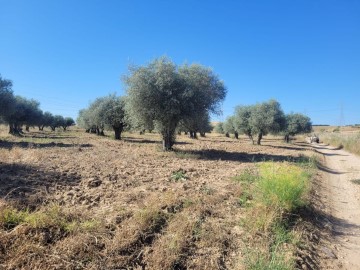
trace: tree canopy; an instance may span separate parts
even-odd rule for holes
[[[286,123],[284,131],[285,137],[285,141],[289,142],[291,136],[298,134],[311,132],[312,128],[312,124],[310,118],[302,114],[298,113],[291,113],[286,115]]]
[[[275,100],[269,100],[269,101],[257,104],[252,108],[251,113],[249,120],[250,126],[253,133],[257,135],[257,144],[260,144],[263,136],[269,133],[275,134],[280,132],[284,129],[285,125],[285,116],[283,111],[279,102]]]
[[[175,130],[181,120],[194,118],[201,114],[212,113],[216,114],[220,112],[219,107],[219,103],[225,98],[226,92],[225,86],[211,70],[200,65],[184,65],[179,67],[166,57],[162,57],[154,60],[146,66],[136,67],[130,67],[128,75],[124,77],[124,81],[127,87],[127,107],[130,115],[140,123],[145,123],[154,122],[162,136],[164,150],[171,150],[175,141]]]

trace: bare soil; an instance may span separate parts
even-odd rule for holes
[[[322,202],[324,213],[328,217],[324,219],[325,226],[331,234],[323,239],[322,247],[319,248],[321,254],[321,263],[322,269],[346,269],[351,270],[360,269],[360,171],[360,158],[343,150],[321,144],[314,146],[317,152],[323,156],[323,166],[318,166],[322,173],[321,182],[318,191]]]
[[[49,227],[33,230],[24,226],[0,230],[0,269],[243,269],[244,239],[240,222],[245,210],[238,204],[242,189],[231,178],[239,174],[245,169],[265,160],[284,161],[300,159],[302,154],[311,155],[312,149],[308,145],[296,141],[292,144],[285,144],[281,138],[266,137],[260,146],[253,145],[243,137],[238,140],[212,135],[194,141],[183,135],[178,137],[174,152],[162,152],[158,134],[125,134],[123,140],[118,141],[105,137],[98,137],[76,129],[65,132],[32,131],[19,138],[3,135],[0,139],[0,210],[2,205],[13,205],[19,209],[38,210],[50,204],[58,205],[72,215],[101,222],[101,228],[91,231],[82,230],[74,234]],[[349,233],[354,223],[345,221],[336,227],[339,234],[346,234],[347,244],[352,244],[355,235]],[[349,187],[348,195],[359,187],[349,181],[360,177],[354,174],[346,174]],[[341,203],[351,196],[338,194]],[[355,205],[353,201],[343,203],[345,208]],[[341,160],[347,157],[329,155],[327,157],[337,157]],[[347,256],[342,250],[337,257]],[[342,216],[338,219],[347,220],[349,216]],[[340,177],[341,173],[328,173]]]

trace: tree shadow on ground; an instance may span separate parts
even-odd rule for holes
[[[281,146],[267,145],[263,145],[265,146],[273,148],[284,149],[288,150],[301,151],[311,150],[311,148],[299,147],[301,146],[296,147],[298,145],[295,145],[295,147],[290,146]]]
[[[327,229],[331,229],[331,234],[336,236],[341,235],[348,235],[346,232],[347,229],[356,229],[359,231],[360,227],[359,225],[352,223],[347,220],[335,217],[332,215],[323,211],[312,205],[308,205],[303,207],[299,209],[296,214],[300,216],[305,220],[310,222],[314,225],[320,230]],[[338,229],[333,227],[338,226]],[[354,235],[353,233],[350,235]],[[360,237],[360,232],[359,235]]]
[[[59,136],[55,135],[47,136],[48,135],[40,136],[35,135],[31,136],[23,136],[27,138],[43,139],[73,139],[77,137],[74,136]]]
[[[346,172],[342,172],[334,170],[324,165],[319,162],[317,162],[317,168],[322,171],[329,173],[339,175],[339,174],[343,174]]]
[[[145,144],[160,144],[163,143],[159,140],[152,140],[139,138],[129,137],[123,137],[123,141],[126,142],[136,143]],[[176,145],[182,145],[193,144],[190,142],[176,141],[175,144]]]
[[[81,178],[77,173],[61,173],[53,171],[48,171],[39,167],[22,164],[18,164],[0,163],[0,199],[2,199],[14,203],[20,207],[25,207],[29,209],[34,209],[45,202],[49,194],[53,193],[60,186],[75,186],[80,182]]]
[[[253,153],[237,152],[229,152],[221,150],[210,149],[208,150],[188,151],[180,150],[176,150],[176,152],[185,154],[189,154],[197,156],[201,160],[221,160],[225,161],[248,162],[254,162],[275,161],[284,161],[299,162],[303,160],[303,157],[295,157],[287,155],[278,155],[258,153],[251,154]]]
[[[337,258],[336,250],[331,247],[323,244],[332,241],[334,237],[345,237],[354,236],[353,231],[359,232],[360,226],[343,219],[338,218],[319,209],[312,205],[301,207],[296,213],[294,213],[290,219],[293,219],[293,225],[295,225],[300,217],[302,226],[302,240],[312,244],[310,245],[302,245],[297,248],[301,250],[299,253],[303,256],[296,260],[297,268],[302,269],[301,265],[303,265],[305,261],[310,262],[314,266],[310,269],[320,269],[320,265],[321,257],[332,258]],[[360,235],[356,234],[355,236],[359,237]]]
[[[13,134],[13,136],[26,138],[45,139],[72,139],[76,138],[75,136],[71,136],[65,133],[66,132],[62,133],[65,135],[62,135],[58,133],[56,134],[55,132],[51,133],[42,131],[31,131],[29,132],[21,132],[18,134]]]
[[[240,141],[242,141],[242,139],[228,138],[228,140],[220,139],[209,138],[211,139],[204,138],[206,139],[202,138],[203,141],[206,141],[220,143],[236,143]]]
[[[344,156],[350,156],[348,155],[333,153],[324,153],[320,151],[318,151],[315,147],[314,151],[319,154],[321,154],[325,156],[342,156],[346,157]]]
[[[26,148],[41,148],[58,147],[62,148],[79,147],[87,148],[88,147],[92,147],[92,145],[90,144],[73,144],[57,143],[53,142],[47,143],[25,142],[20,142],[4,141],[0,140],[0,148],[9,149],[9,150],[15,147]]]

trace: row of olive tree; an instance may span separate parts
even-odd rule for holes
[[[216,131],[220,133],[225,133],[228,137],[231,132],[237,139],[239,134],[243,134],[247,135],[254,145],[255,141],[253,136],[258,136],[256,141],[260,146],[262,137],[270,133],[275,134],[282,134],[287,143],[289,141],[291,136],[298,134],[311,132],[312,128],[312,124],[310,118],[302,114],[296,113],[292,113],[285,115],[281,107],[280,103],[275,100],[269,100],[269,101],[261,103],[255,105],[241,106],[236,107],[234,115],[227,118],[224,123],[219,123],[216,128]]]
[[[45,126],[49,127],[53,130],[58,127],[62,127],[64,130],[75,123],[73,119],[69,117],[64,118],[62,115],[53,115],[49,112],[43,112],[40,108],[40,103],[33,99],[28,99],[14,94],[12,88],[12,84],[11,80],[3,79],[0,74],[0,121],[9,125],[9,133],[15,135],[20,134],[24,125],[29,132],[29,127],[38,126],[39,130],[43,130]]]
[[[156,129],[162,136],[163,150],[171,150],[175,142],[176,131],[188,131],[194,139],[197,131],[203,135],[211,129],[209,120],[211,114],[220,114],[220,108],[219,104],[225,98],[226,89],[223,83],[210,69],[197,64],[178,66],[166,57],[161,57],[144,66],[133,66],[129,68],[129,73],[123,77],[127,94],[124,98],[113,95],[96,99],[88,108],[80,111],[77,123],[89,131],[93,131],[101,135],[106,128],[112,128],[115,132],[115,138],[120,140],[122,130],[126,127],[151,130]]]

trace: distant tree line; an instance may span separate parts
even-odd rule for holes
[[[240,133],[249,137],[253,144],[255,144],[255,140],[259,146],[263,137],[269,133],[279,135],[283,135],[286,142],[290,142],[290,137],[298,134],[311,132],[312,128],[312,124],[310,118],[300,113],[291,113],[286,115],[283,111],[279,102],[275,100],[269,100],[269,101],[253,105],[241,106],[236,106],[234,115],[227,118],[225,122],[219,122],[215,128],[216,132],[224,134],[229,137],[232,133],[237,140]]]
[[[43,112],[40,108],[40,103],[33,99],[28,99],[22,96],[14,95],[12,88],[12,81],[1,77],[0,74],[0,122],[3,122],[9,126],[9,134],[18,135],[22,132],[24,126],[28,132],[30,127],[37,126],[41,131],[45,127],[50,127],[53,131],[57,128],[61,127],[64,130],[75,123],[73,119],[69,117],[64,117],[60,115],[53,115],[49,112]]]
[[[163,150],[171,150],[175,142],[176,134],[183,131],[188,133],[191,138],[196,138],[196,132],[203,136],[212,129],[210,122],[210,114],[220,114],[220,108],[219,104],[225,98],[226,88],[223,83],[212,70],[197,64],[178,66],[166,57],[161,57],[144,66],[133,66],[129,68],[129,74],[123,77],[126,88],[126,96],[120,97],[113,95],[96,99],[89,107],[80,111],[77,123],[87,131],[100,135],[104,135],[104,129],[112,129],[115,133],[115,139],[121,139],[121,133],[125,128],[151,131],[156,130],[161,134],[163,143]]]

